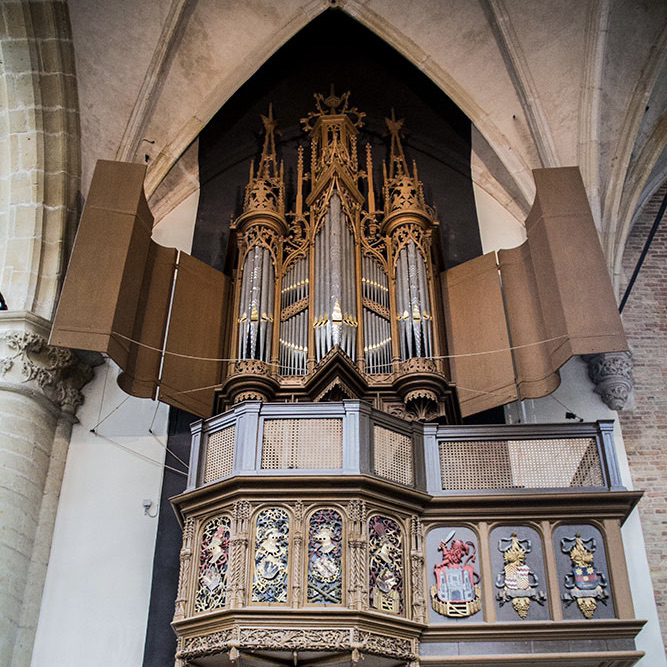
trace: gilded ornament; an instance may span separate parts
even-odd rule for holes
[[[496,576],[496,587],[503,589],[496,597],[501,607],[507,602],[511,602],[513,608],[523,620],[527,617],[532,599],[542,605],[546,599],[545,593],[536,589],[539,584],[538,578],[526,563],[526,555],[532,551],[532,545],[529,539],[520,540],[514,532],[509,538],[501,538],[498,543],[498,550],[503,553],[504,563],[503,571]]]
[[[561,552],[569,554],[572,565],[572,571],[564,576],[564,585],[567,590],[561,597],[568,607],[575,600],[581,612],[586,619],[591,619],[596,611],[598,600],[605,604],[608,598],[606,577],[602,572],[595,569],[594,556],[597,546],[594,537],[582,539],[578,532],[574,537],[565,537],[560,540]]]

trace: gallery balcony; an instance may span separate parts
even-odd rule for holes
[[[194,424],[188,489],[172,501],[185,530],[174,625],[180,662],[193,665],[264,664],[339,664],[394,665],[419,662],[442,665],[632,665],[641,657],[633,642],[643,623],[635,620],[620,528],[641,495],[622,488],[615,454],[612,422],[519,426],[447,426],[404,421],[355,400],[338,403],[242,403],[226,413]]]

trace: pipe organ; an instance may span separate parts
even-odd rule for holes
[[[276,124],[271,107],[264,117],[264,145],[257,169],[252,163],[242,213],[231,227],[236,240],[235,310],[237,320],[232,338],[233,354],[218,400],[220,410],[244,399],[315,401],[349,398],[370,400],[378,408],[416,420],[442,416],[457,421],[457,405],[444,359],[444,327],[435,276],[439,276],[439,259],[431,241],[438,224],[434,212],[425,201],[415,163],[409,168],[401,141],[402,119],[385,118],[391,142],[387,163],[383,163],[382,208],[376,208],[371,146],[365,146],[365,169],[359,167],[357,140],[366,115],[350,105],[348,92],[337,96],[332,88],[329,96],[315,94],[316,109],[300,120],[310,139],[310,163],[306,168],[303,147],[298,148],[296,194],[293,210],[286,212],[284,168],[276,153]]]

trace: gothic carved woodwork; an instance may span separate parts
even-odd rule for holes
[[[195,611],[203,611],[223,607],[226,602],[230,539],[230,528],[231,522],[229,517],[217,517],[206,522],[202,535],[200,551],[198,583],[195,599]]]
[[[451,423],[458,420],[443,358],[444,325],[433,287],[440,259],[432,247],[431,237],[438,224],[434,212],[426,202],[415,164],[408,166],[401,139],[402,120],[385,118],[391,139],[388,163],[383,165],[383,208],[376,208],[371,145],[365,147],[365,169],[360,168],[357,143],[365,114],[350,104],[350,92],[338,96],[332,89],[329,95],[315,94],[316,109],[300,120],[310,140],[309,162],[305,164],[303,147],[298,149],[294,210],[286,211],[284,169],[277,157],[276,124],[271,107],[267,116],[262,116],[265,138],[257,169],[252,164],[242,214],[232,225],[237,241],[234,355],[241,362],[256,361],[257,367],[230,364],[220,395],[220,409],[246,398],[265,400],[333,400],[333,393],[324,391],[319,375],[327,375],[326,385],[348,387],[347,397],[373,399],[381,410],[402,402],[406,418],[421,420],[446,415]],[[407,372],[425,388],[416,393],[414,386],[404,387]],[[343,357],[354,367],[360,378],[351,384]],[[430,362],[415,369],[403,366],[415,358]],[[337,351],[342,354],[335,363],[329,363]]]
[[[321,603],[338,604],[342,602],[343,574],[342,548],[343,544],[343,526],[341,513],[333,509],[321,509],[312,514],[309,521],[307,596],[308,603]]]
[[[272,507],[261,510],[256,519],[254,541],[254,565],[252,581],[252,602],[267,603],[288,603],[289,565],[289,537],[290,519],[287,511],[280,507]]]
[[[386,612],[397,614],[402,614],[404,610],[404,587],[403,542],[402,532],[398,523],[392,519],[381,515],[375,515],[370,518],[368,531],[369,553],[369,574],[370,606],[375,609]]]
[[[183,536],[182,547],[180,553],[180,560],[179,579],[175,604],[174,621],[179,620],[185,617],[187,600],[187,588],[190,577],[193,535],[194,531],[194,518],[188,516],[183,529]]]

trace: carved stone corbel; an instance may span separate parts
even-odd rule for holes
[[[630,351],[622,351],[620,352],[610,352],[592,355],[584,355],[583,359],[588,364],[588,373],[591,380],[596,386],[594,391],[598,394],[606,405],[613,410],[618,411],[622,410],[633,388],[632,369],[632,355]]]

